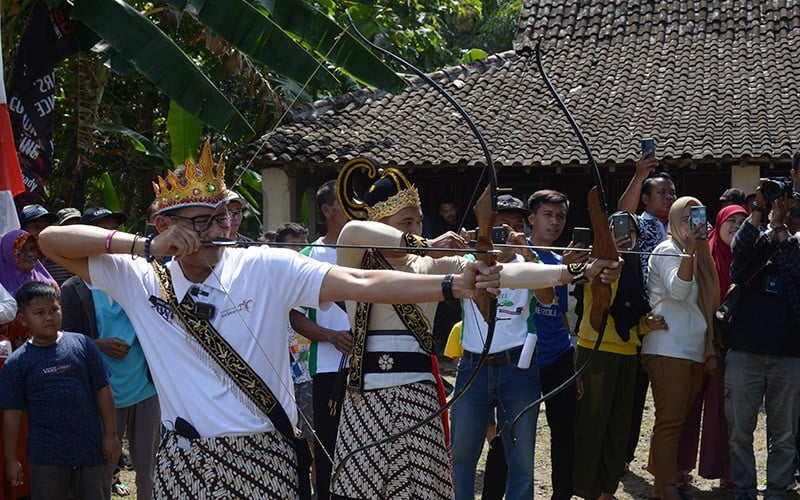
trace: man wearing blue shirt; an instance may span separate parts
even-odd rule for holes
[[[566,314],[568,310],[568,285],[560,285],[553,288],[550,295],[551,300],[547,301],[541,291],[537,294],[540,300],[534,311],[534,320],[538,334],[538,358],[541,392],[545,395],[574,374],[574,353]],[[548,401],[545,406],[547,421],[551,431],[551,453],[553,493],[551,499],[568,499],[572,497],[572,475],[574,456],[574,422],[577,400],[582,394],[581,383],[572,385]],[[528,202],[530,213],[528,220],[531,226],[531,241],[534,246],[552,246],[563,232],[570,203],[565,195],[553,190],[540,190],[530,196]],[[539,259],[543,264],[560,265],[583,261],[588,258],[588,252],[565,252],[564,256],[548,250],[535,249]]]

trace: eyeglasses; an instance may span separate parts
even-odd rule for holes
[[[168,215],[168,217],[183,220],[190,221],[194,230],[199,233],[201,233],[207,230],[211,227],[212,222],[216,222],[219,228],[224,229],[228,229],[231,227],[232,217],[228,211],[214,216],[203,215],[192,217],[185,217],[177,215]]]

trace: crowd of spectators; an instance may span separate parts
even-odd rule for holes
[[[484,437],[491,443],[491,464],[487,466],[484,494],[523,498],[532,497],[537,408],[520,423],[512,444],[510,424],[527,405],[547,393],[546,420],[550,428],[553,498],[612,498],[637,448],[647,387],[651,387],[656,411],[647,468],[654,476],[653,496],[669,500],[680,498],[699,457],[699,472],[739,498],[755,498],[757,487],[752,439],[759,409],[765,401],[769,440],[766,491],[769,498],[783,497],[797,470],[797,432],[800,419],[800,301],[800,199],[796,188],[800,152],[794,155],[789,188],[776,197],[765,194],[763,178],[750,196],[737,187],[726,190],[718,199],[723,209],[706,223],[693,222],[694,207],[704,207],[703,197],[678,196],[671,176],[658,170],[658,160],[643,154],[613,217],[627,220],[628,233],[614,236],[625,265],[612,290],[609,317],[602,330],[590,319],[595,293],[591,284],[576,279],[578,324],[568,324],[569,284],[534,290],[502,289],[499,330],[483,371],[451,413],[455,498],[473,498],[476,468]],[[19,214],[21,229],[7,232],[0,242],[0,363],[16,354],[0,371],[0,408],[4,409],[0,500],[49,495],[53,486],[31,483],[30,472],[62,481],[77,469],[83,470],[78,489],[90,498],[129,493],[111,465],[135,469],[137,497],[151,499],[161,420],[158,396],[134,328],[119,304],[42,254],[36,237],[48,225],[85,224],[114,231],[127,221],[126,215],[99,207],[61,209],[56,214],[37,204],[24,206]],[[298,463],[301,498],[328,498],[347,368],[353,345],[347,311],[340,305],[324,309],[299,308],[290,313],[288,350],[299,412],[298,432],[308,445]],[[590,260],[585,243],[571,241],[566,252],[547,249],[561,239],[571,207],[566,195],[550,189],[531,193],[526,201],[506,194],[498,200],[498,226],[505,229],[499,260],[508,266],[527,261],[580,267]],[[470,300],[440,304],[433,327],[440,356],[448,331],[458,364],[455,391],[462,389],[479,360],[486,325]],[[309,229],[293,221],[255,238],[294,249],[313,259],[335,263],[338,251],[333,247],[347,221],[335,195],[335,181],[328,181],[317,191],[317,208],[326,225],[323,235],[309,244]],[[423,232],[429,238],[473,239],[475,233],[459,226],[459,205],[447,197]],[[724,339],[715,325],[715,312],[735,287],[740,297],[730,334]],[[55,398],[45,379],[26,379],[29,366],[53,366],[70,390]],[[259,243],[239,232],[244,200],[231,189],[228,200],[231,238],[250,245]],[[520,357],[531,334],[536,347],[534,358],[522,369]],[[88,378],[59,372],[79,357]],[[79,440],[71,426],[76,418],[94,423]],[[51,353],[40,348],[63,342],[69,349]],[[52,406],[68,400],[83,402],[79,408]],[[129,456],[115,459],[124,437]],[[575,380],[556,394],[549,394],[569,378]],[[42,321],[54,316],[60,302],[59,321]]]

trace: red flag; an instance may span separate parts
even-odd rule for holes
[[[2,44],[0,40],[0,235],[19,227],[19,223],[13,197],[25,191],[11,126],[6,96],[3,70],[2,51]]]

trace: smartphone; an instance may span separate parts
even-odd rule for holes
[[[643,153],[648,152],[645,158],[655,158],[655,144],[653,138],[643,138],[641,141],[641,150]]]
[[[704,206],[690,206],[690,226],[692,230],[699,226],[707,226],[706,207]],[[705,234],[699,239],[707,239],[707,235]]]
[[[508,239],[508,232],[506,228],[502,226],[496,226],[492,228],[491,237],[493,244],[505,244]]]
[[[615,240],[626,235],[630,240],[631,234],[630,217],[626,214],[613,214],[611,223],[613,234]],[[631,244],[630,242],[626,244],[626,248],[630,249]]]
[[[584,227],[574,227],[572,235],[572,242],[575,244],[581,243],[583,246],[583,248],[588,248],[591,244],[591,229]]]

